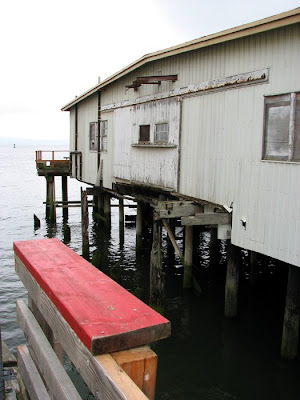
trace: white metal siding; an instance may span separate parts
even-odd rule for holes
[[[267,67],[271,70],[269,83],[257,84],[241,88],[234,88],[184,99],[182,113],[180,193],[189,195],[220,204],[233,205],[233,219],[232,242],[241,247],[263,253],[291,264],[300,266],[299,250],[300,236],[300,164],[293,164],[261,161],[263,135],[264,95],[277,94],[300,90],[300,78],[298,70],[300,63],[300,25],[241,40],[222,46],[225,52],[217,54],[213,52],[209,61],[212,76],[226,76],[231,73],[244,72]],[[246,220],[246,229],[242,226],[241,219]]]
[[[147,103],[115,110],[114,154],[114,176],[118,178],[170,188],[177,190],[178,151],[178,145],[180,118],[180,104],[177,98]],[[151,141],[153,144],[155,123],[168,123],[169,129],[169,139],[168,143],[175,147],[153,147],[149,146],[139,147],[131,146],[138,144],[140,125],[150,125],[150,135]]]
[[[90,122],[96,122],[98,119],[98,97],[96,93],[94,95],[86,99],[78,104],[78,148],[77,150],[82,152],[82,158],[83,162],[82,171],[82,181],[93,184],[96,182],[97,174],[97,151],[89,151],[89,126]]]

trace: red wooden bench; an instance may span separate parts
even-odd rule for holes
[[[170,333],[170,322],[96,268],[57,239],[36,240],[15,242],[14,247],[15,254],[22,262],[82,342],[89,350],[94,355],[114,352],[143,345],[168,337]]]

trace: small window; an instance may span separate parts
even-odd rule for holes
[[[89,147],[90,151],[97,151],[98,143],[98,123],[96,122],[92,122],[90,123],[89,136]]]
[[[140,125],[139,136],[139,143],[149,143],[150,141],[150,125]]]
[[[100,147],[100,151],[107,152],[107,141],[108,125],[108,121],[106,120],[100,122],[100,141],[101,145]]]
[[[265,116],[264,139],[264,159],[273,160],[300,161],[300,93],[292,93],[284,95],[266,97],[265,102]]]
[[[155,143],[168,143],[168,123],[160,123],[155,125],[155,129],[154,140]]]

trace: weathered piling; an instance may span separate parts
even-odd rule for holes
[[[123,198],[119,198],[119,234],[120,246],[123,246],[124,242],[124,202]]]
[[[185,229],[185,242],[184,263],[184,270],[183,283],[183,287],[187,289],[192,287],[193,285],[192,271],[193,257],[193,226],[186,226]]]
[[[111,197],[110,194],[106,193],[104,195],[104,217],[106,221],[106,225],[109,229],[111,225],[111,205],[110,201]]]
[[[249,274],[250,286],[255,287],[257,284],[259,273],[258,259],[258,255],[257,253],[253,251],[249,251],[250,255],[249,253],[250,272]]]
[[[297,355],[298,351],[299,327],[299,318],[300,296],[300,271],[298,267],[289,264],[289,269],[288,278],[286,300],[285,310],[284,317],[282,338],[281,347],[281,354],[283,358],[290,359],[295,359]]]
[[[88,207],[87,192],[82,190],[82,187],[81,190],[81,214],[82,220],[81,218],[82,232],[82,253],[84,257],[89,257],[89,226]]]
[[[138,251],[141,247],[142,239],[142,230],[143,210],[142,203],[138,202],[137,201],[137,206],[136,225],[136,248]]]
[[[69,205],[68,204],[68,180],[67,182],[68,177],[66,176],[62,176],[62,198],[63,204]],[[66,222],[68,219],[68,207],[63,207],[63,220]]]
[[[34,228],[35,230],[40,228],[41,225],[40,220],[34,213]]]
[[[51,222],[55,222],[56,220],[56,216],[55,195],[55,177],[53,176],[48,176],[47,174],[46,179],[46,187],[47,185],[46,191],[47,189],[46,198],[46,218],[50,220]]]
[[[239,270],[240,254],[239,249],[228,241],[227,250],[227,270],[226,274],[225,295],[225,309],[224,313],[226,317],[237,317],[238,298],[239,276]]]
[[[162,269],[162,261],[161,238],[161,221],[153,221],[153,238],[151,254],[150,259],[150,305],[157,307],[161,307],[162,305],[164,294],[164,275]]]

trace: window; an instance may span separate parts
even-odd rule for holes
[[[273,160],[300,161],[300,93],[292,93],[290,94],[266,97],[265,100],[265,115],[264,138],[264,159]]]
[[[139,143],[149,143],[150,141],[150,125],[140,125],[139,134]]]
[[[101,145],[100,147],[100,151],[107,152],[107,139],[108,125],[108,121],[106,120],[100,122],[100,141]]]
[[[160,123],[155,125],[155,129],[154,140],[155,143],[167,143],[168,141],[168,123]]]
[[[92,122],[90,123],[89,136],[89,147],[90,151],[97,151],[98,145],[98,123],[96,122]]]

